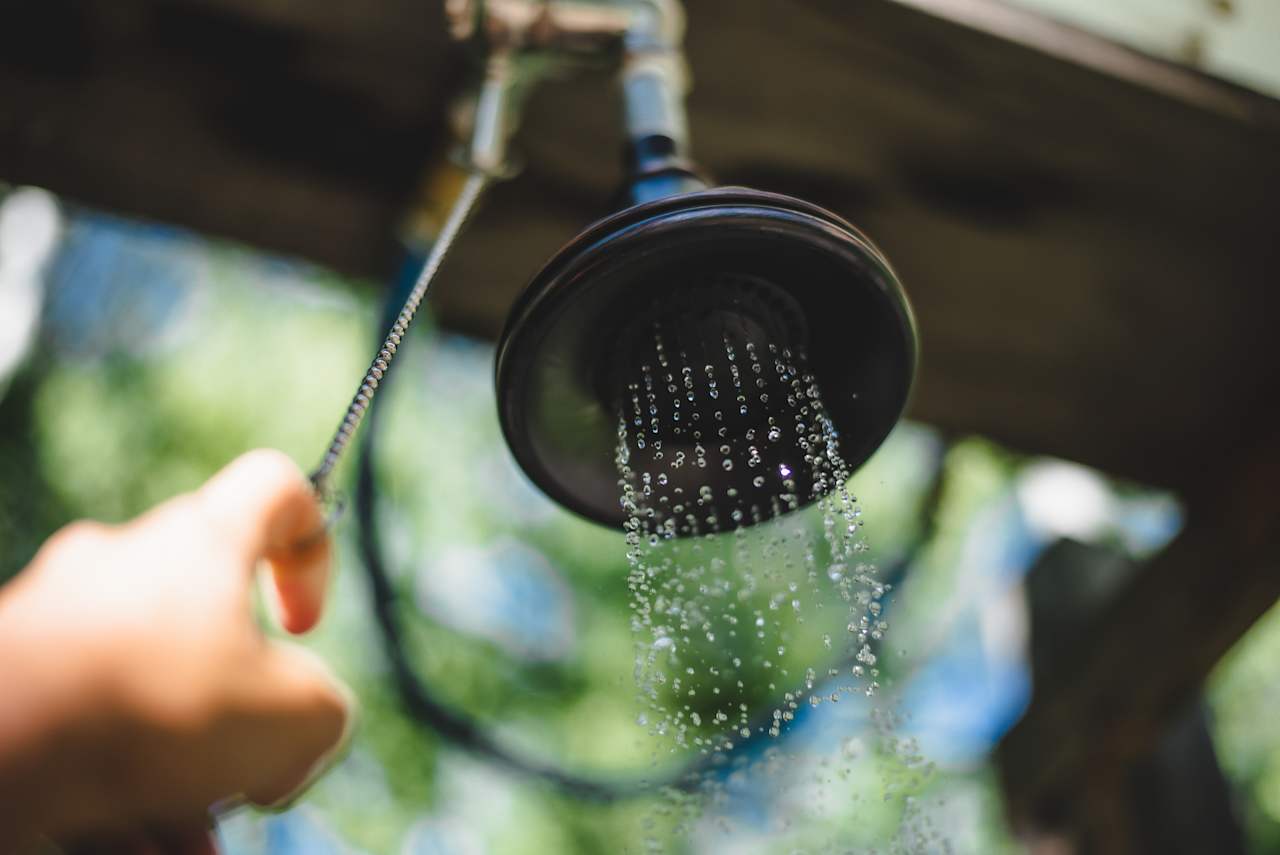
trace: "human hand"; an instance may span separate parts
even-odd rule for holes
[[[195,493],[174,498],[124,526],[75,523],[51,537],[26,570],[0,592],[0,819],[0,853],[37,833],[68,840],[87,835],[133,834],[142,828],[183,840],[205,828],[210,804],[238,799],[269,806],[290,799],[322,769],[341,744],[350,720],[350,695],[319,660],[301,648],[265,638],[252,617],[252,587],[260,560],[269,564],[280,623],[293,634],[308,631],[321,617],[332,551],[310,486],[289,458],[277,452],[256,450],[236,460]]]

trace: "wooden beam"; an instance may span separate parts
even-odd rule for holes
[[[1095,852],[1128,852],[1131,816],[1117,794],[1130,788],[1132,771],[1145,763],[1177,717],[1194,703],[1208,674],[1240,637],[1280,598],[1280,528],[1276,527],[1275,479],[1280,476],[1280,443],[1235,456],[1248,462],[1224,473],[1217,487],[1192,501],[1187,529],[1169,548],[1143,568],[1109,604],[1068,641],[1074,655],[1055,659],[1052,668],[1037,674],[1030,709],[999,746],[998,757],[1011,818],[1018,828],[1032,833],[1065,832],[1078,844],[1090,840]]]
[[[809,197],[854,220],[885,248],[906,281],[920,320],[924,359],[912,414],[956,432],[983,433],[1018,449],[1061,456],[1148,483],[1194,491],[1225,449],[1255,428],[1248,414],[1277,390],[1280,342],[1270,328],[1279,303],[1273,273],[1280,265],[1280,118],[1275,101],[987,0],[741,0],[733,5],[690,3],[691,122],[699,160],[721,179]],[[398,0],[251,3],[246,0],[50,0],[12,12],[0,36],[0,178],[47,186],[71,199],[311,258],[345,272],[378,276],[394,267],[396,229],[425,169],[447,147],[447,104],[467,71],[445,41],[437,5]],[[527,169],[497,191],[459,247],[431,304],[448,325],[494,337],[519,290],[553,249],[606,209],[619,179],[619,106],[610,80],[585,78],[548,85],[534,96],[518,141]]]
[[[0,178],[45,186],[77,201],[144,218],[171,222],[317,261],[347,272],[378,275],[387,269],[396,250],[396,228],[423,164],[442,146],[446,104],[462,70],[445,37],[439,8],[407,0],[380,0],[377,5],[163,1],[116,3],[51,0],[6,11],[0,33]]]

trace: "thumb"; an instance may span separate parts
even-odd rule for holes
[[[329,574],[331,546],[324,527],[323,515],[309,483],[293,461],[282,452],[264,449],[246,453],[219,472],[197,493],[205,512],[218,536],[252,569],[261,558],[270,561],[282,624],[290,632],[299,633],[310,629],[321,616]]]
[[[279,806],[293,799],[332,763],[345,745],[353,725],[355,704],[351,691],[338,680],[321,660],[308,650],[287,642],[267,643],[261,665],[248,688],[255,710],[254,719],[262,724],[264,731],[256,742],[263,753],[252,759],[252,776],[240,790],[251,802],[263,806]]]

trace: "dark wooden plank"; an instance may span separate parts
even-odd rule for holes
[[[1274,312],[1280,214],[1280,126],[1274,101],[987,0],[742,0],[734,4],[690,3],[691,116],[698,156],[721,179],[812,197],[859,223],[890,252],[918,309],[925,355],[913,415],[959,432],[981,432],[1023,450],[1060,455],[1150,483],[1192,490],[1222,452],[1257,424],[1247,414],[1277,389],[1278,344],[1267,325]],[[445,42],[437,5],[395,0],[362,3],[225,0],[132,0],[126,3],[50,1],[9,20],[0,44],[0,178],[43,184],[71,198],[307,257],[347,272],[379,275],[393,264],[395,229],[425,169],[444,147],[446,106],[465,70]],[[497,192],[460,247],[433,305],[455,327],[495,336],[517,291],[557,245],[605,208],[618,179],[618,102],[607,79],[551,83],[534,97],[520,140],[528,169]]]
[[[169,221],[315,260],[349,272],[378,273],[386,269],[395,250],[395,230],[423,166],[442,146],[445,105],[461,71],[444,35],[440,11],[431,4],[381,0],[376,8],[318,2],[311,17],[298,3],[175,2],[84,3],[52,0],[8,13],[0,37],[0,178],[44,185],[75,200],[147,218]],[[384,25],[344,28],[346,19],[359,13]],[[399,23],[389,27],[377,10]]]
[[[859,223],[886,249],[906,281],[922,326],[923,365],[913,414],[954,430],[980,432],[1022,449],[1061,455],[1148,482],[1183,487],[1198,478],[1202,468],[1185,466],[1187,447],[1210,455],[1239,429],[1221,414],[1242,412],[1277,386],[1268,366],[1280,363],[1265,317],[1275,305],[1276,223],[1280,221],[1280,141],[1271,101],[1223,85],[1219,109],[1203,107],[1212,80],[1121,52],[1184,82],[1185,98],[1114,77],[890,3],[742,1],[731,15],[705,4],[691,7],[690,54],[696,81],[690,107],[698,156],[720,179],[809,196]],[[531,168],[509,202],[537,212],[539,230],[551,231],[567,187],[606,199],[616,177],[614,111],[601,106],[605,87],[583,84],[548,90],[535,102],[524,137]],[[467,264],[442,292],[447,310],[478,319],[472,282],[480,276],[484,245],[476,232]],[[514,294],[519,277],[489,286]],[[554,226],[566,237],[576,226],[569,221]],[[520,256],[518,266],[528,270],[537,260]]]

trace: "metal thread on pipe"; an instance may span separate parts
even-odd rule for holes
[[[506,51],[493,53],[486,62],[486,73],[477,98],[470,145],[467,154],[467,168],[494,177],[501,177],[507,168],[507,144],[510,134],[510,121],[508,115],[514,78],[512,58]]]
[[[687,87],[681,61],[678,55],[668,51],[649,51],[627,56],[622,75],[628,137],[633,140],[658,135],[671,139],[680,155],[686,154],[689,144],[684,102]]]
[[[685,97],[689,88],[689,76],[681,48],[683,36],[683,15],[679,4],[666,0],[651,0],[639,5],[626,39],[621,77],[630,172],[628,191],[631,204],[641,204],[674,195],[704,189],[707,185],[695,172],[690,159],[690,147]]]

